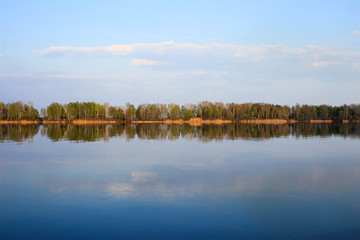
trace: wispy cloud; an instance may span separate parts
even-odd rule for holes
[[[200,70],[198,71],[192,71],[184,72],[182,73],[187,74],[195,76],[199,76],[207,74],[208,72]]]
[[[68,56],[72,57],[89,56],[104,55],[108,54],[113,55],[127,55],[133,51],[134,47],[135,46],[129,45],[111,45],[113,46],[101,47],[83,47],[61,46],[53,46],[41,51],[35,51],[33,52],[39,56],[46,57],[55,57]]]
[[[58,75],[52,74],[54,75],[44,75],[42,76],[48,78],[65,79],[102,79],[105,77],[97,76],[80,75],[72,75],[56,74]]]
[[[64,79],[104,79],[104,77],[103,76],[85,75],[76,75],[56,74],[43,74],[23,73],[3,73],[5,74],[0,74],[0,78],[45,78]]]
[[[46,57],[58,57],[65,56],[76,57],[99,56],[123,56],[139,54],[147,54],[164,55],[169,54],[184,55],[189,54],[193,55],[202,54],[218,55],[232,57],[249,57],[258,59],[274,51],[288,53],[297,54],[307,52],[303,49],[293,49],[283,45],[270,45],[250,46],[222,43],[205,44],[185,43],[177,43],[173,41],[164,41],[166,42],[154,43],[139,43],[123,45],[100,46],[94,47],[84,47],[62,46],[53,46],[43,50],[37,50],[33,52],[39,56]]]
[[[182,65],[205,62],[209,61],[229,64],[232,61],[236,61],[259,62],[269,60],[283,61],[288,62],[295,59],[308,59],[310,63],[317,62],[341,62],[342,59],[332,59],[339,58],[360,57],[360,52],[354,51],[341,47],[311,46],[297,47],[295,48],[280,44],[276,45],[268,45],[250,46],[222,43],[205,44],[185,43],[177,43],[173,41],[167,41],[158,43],[141,43],[91,47],[55,46],[42,50],[33,51],[37,55],[43,57],[93,57],[126,56],[131,57],[131,61],[132,65],[163,65],[169,62],[169,59]],[[354,31],[353,34],[357,33],[358,31]]]
[[[154,65],[160,65],[169,64],[166,62],[158,61],[154,60],[142,59],[132,59],[131,63],[136,66],[139,65],[145,65],[149,66]]]
[[[16,79],[24,86],[32,87],[33,81],[25,81],[29,78],[36,81],[62,85],[60,79],[77,82],[80,90],[70,89],[65,91],[68,95],[79,96],[79,94],[95,94],[101,87],[106,93],[104,99],[113,99],[114,102],[119,101],[119,91],[123,91],[123,99],[137,103],[141,103],[150,99],[161,102],[176,101],[196,102],[203,99],[229,101],[266,101],[287,103],[292,102],[301,102],[322,103],[326,98],[329,104],[358,101],[358,96],[355,92],[359,84],[359,66],[360,52],[355,48],[340,46],[319,46],[309,45],[294,47],[279,44],[275,45],[262,45],[246,46],[237,44],[217,43],[206,44],[184,43],[177,43],[173,41],[154,43],[141,43],[95,47],[51,47],[35,53],[42,58],[34,59],[34,63],[45,64],[51,68],[44,72],[33,72],[29,69],[27,74],[11,72],[12,69],[4,69],[0,76],[7,85],[2,85],[1,94],[9,97],[25,95],[28,91],[9,93],[19,85]],[[333,96],[345,84],[352,86],[349,92]],[[325,82],[331,91],[320,93],[315,89],[321,89]],[[305,89],[298,91],[308,84],[312,84],[312,90]],[[56,56],[60,59],[45,60]],[[58,68],[54,62],[61,63]],[[139,94],[130,94],[135,91]],[[44,81],[48,79],[54,81]]]
[[[5,74],[0,74],[0,78],[28,78],[35,77],[36,75],[29,73],[3,73]]]
[[[316,62],[315,63],[314,61],[313,66],[318,67],[326,66],[330,65],[334,65],[339,64],[339,62],[335,62],[323,61],[318,61]]]
[[[356,36],[360,36],[360,30],[356,30],[352,32],[352,35]]]
[[[73,57],[88,56],[123,56],[133,54],[139,52],[144,53],[148,52],[149,53],[163,54],[169,51],[183,49],[193,49],[202,48],[202,45],[192,44],[176,43],[173,41],[164,41],[166,42],[154,43],[138,43],[132,44],[112,45],[108,46],[88,47],[59,46],[53,46],[48,48],[44,50],[37,50],[33,52],[39,56],[46,57],[52,57],[69,56]]]

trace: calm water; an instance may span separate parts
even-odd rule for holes
[[[360,125],[299,124],[294,125],[232,125],[193,127],[189,126],[145,125],[129,126],[62,126],[58,125],[38,126],[0,125],[0,239],[360,239]]]

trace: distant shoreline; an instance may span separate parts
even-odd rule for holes
[[[21,101],[6,104],[0,101],[0,119],[4,121],[4,124],[50,124],[54,123],[83,125],[84,124],[132,124],[140,123],[187,124],[195,125],[208,124],[225,124],[229,123],[262,124],[282,124],[300,122],[318,123],[347,122],[360,122],[360,104],[343,105],[339,106],[321,105],[302,105],[296,104],[292,107],[265,103],[229,103],[201,101],[196,105],[190,103],[181,106],[174,103],[166,104],[141,104],[136,107],[132,104],[126,102],[126,106],[112,106],[108,103],[101,104],[93,102],[72,102],[64,104],[54,102],[45,108],[42,108],[40,112],[34,108],[32,102],[26,104]]]
[[[132,120],[130,124],[162,124],[173,125],[171,124],[179,125],[188,124],[194,126],[199,126],[205,124],[213,124],[218,125],[235,123],[244,124],[275,124],[302,123],[333,123],[337,121],[331,120],[323,120],[319,119],[300,121],[292,119],[287,120],[285,119],[248,119],[240,120],[236,122],[232,120],[215,119],[213,120],[204,120],[200,118],[192,118],[188,120],[180,119],[173,120],[169,119],[163,120]],[[22,125],[35,124],[39,125],[42,124],[62,124],[85,125],[108,124],[125,124],[125,121],[111,120],[97,120],[79,119],[74,120],[0,120],[0,124],[18,124]],[[360,123],[360,120],[342,120],[338,122],[347,123]]]

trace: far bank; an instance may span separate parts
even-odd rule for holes
[[[63,124],[86,125],[109,124],[165,124],[170,125],[174,124],[179,125],[188,124],[192,126],[199,126],[205,124],[221,125],[224,124],[280,124],[305,123],[332,123],[336,122],[347,123],[360,123],[360,120],[340,120],[340,121],[316,119],[312,120],[304,120],[302,121],[291,119],[245,119],[237,121],[220,119],[206,120],[199,118],[191,118],[188,120],[180,119],[170,120],[172,119],[160,120],[134,120],[130,121],[108,120],[98,120],[96,119],[92,120],[86,119],[64,120],[66,119],[58,120],[43,120],[39,119],[35,120],[0,120],[0,124],[18,124],[22,125],[33,124]]]

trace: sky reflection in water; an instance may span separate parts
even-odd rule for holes
[[[31,143],[24,141],[20,144],[7,138],[0,145],[0,191],[0,235],[2,239],[120,239],[156,239],[160,238],[183,239],[195,238],[200,239],[270,239],[355,239],[360,233],[360,160],[358,131],[356,127],[346,134],[328,130],[327,137],[304,137],[304,133],[296,134],[295,130],[273,130],[274,136],[260,138],[268,141],[248,141],[249,137],[238,137],[233,141],[204,141],[199,129],[191,130],[197,134],[192,138],[180,131],[176,141],[170,141],[168,127],[164,141],[151,141],[147,131],[154,131],[154,127],[147,130],[136,128],[134,138],[108,136],[105,141],[85,141],[78,136],[78,140],[66,141],[54,141],[53,135],[48,132],[52,129],[41,126],[33,136]],[[202,136],[211,136],[207,132],[219,132],[219,129],[201,129]],[[100,132],[103,130],[87,129],[92,132]],[[279,136],[276,131],[288,133]],[[309,125],[301,128],[313,129]],[[67,140],[63,136],[57,140]],[[321,132],[317,127],[315,132]],[[271,131],[265,127],[264,131]]]

